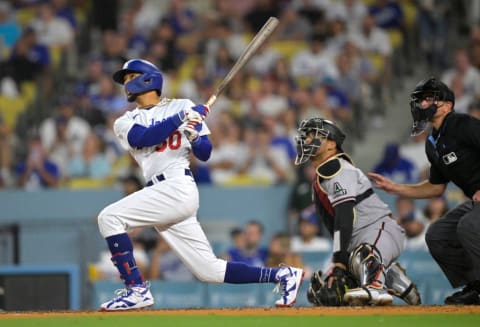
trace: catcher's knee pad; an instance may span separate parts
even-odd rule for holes
[[[410,279],[407,275],[405,270],[397,262],[393,262],[386,270],[385,283],[389,293],[403,300],[408,304],[413,305],[421,305],[421,298],[416,286]]]
[[[376,282],[383,284],[384,282],[384,274],[381,254],[375,246],[367,243],[362,243],[356,247],[354,251],[351,253],[349,261],[349,271],[357,280],[361,286],[369,285]]]

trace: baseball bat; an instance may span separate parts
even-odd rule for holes
[[[237,74],[239,70],[243,68],[246,64],[253,56],[258,49],[268,38],[273,32],[279,23],[278,19],[274,17],[270,17],[260,30],[250,42],[245,49],[241,56],[237,60],[229,72],[219,84],[214,92],[210,97],[205,104],[210,108],[213,105],[217,98],[230,82]]]

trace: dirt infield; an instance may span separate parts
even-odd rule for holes
[[[36,312],[6,312],[0,313],[0,319],[17,318],[32,318],[60,316],[58,317],[72,316],[70,317],[89,315],[87,316],[110,315],[208,315],[231,316],[260,316],[264,315],[279,316],[301,315],[308,316],[351,316],[374,315],[411,315],[434,314],[480,314],[480,306],[442,306],[400,306],[378,307],[343,307],[339,308],[329,307],[275,308],[252,308],[230,309],[184,309],[180,310],[174,309],[133,311],[123,312],[74,311]]]

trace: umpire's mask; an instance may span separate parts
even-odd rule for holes
[[[437,101],[448,101],[452,102],[452,108],[455,100],[454,94],[445,84],[432,77],[421,81],[417,85],[411,95],[410,107],[413,120],[411,135],[414,136],[418,135],[424,132],[428,124],[432,119],[438,108]],[[431,101],[432,104],[425,108],[422,108],[421,103],[424,100]]]

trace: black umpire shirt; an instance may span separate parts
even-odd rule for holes
[[[429,181],[433,184],[445,184],[451,181],[461,189],[467,197],[471,198],[476,191],[480,189],[480,121],[468,115],[451,112],[445,118],[439,130],[433,129],[426,142],[426,152],[428,159],[431,163]]]

